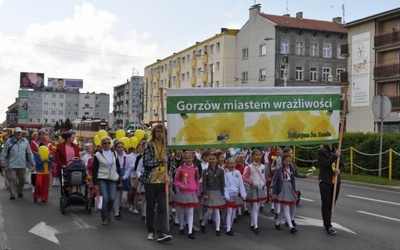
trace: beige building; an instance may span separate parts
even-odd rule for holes
[[[161,122],[162,112],[166,118],[165,105],[163,111],[161,106],[160,89],[162,89],[164,96],[163,100],[165,104],[165,97],[168,88],[186,88],[209,87],[220,87],[233,86],[235,81],[235,60],[236,56],[235,49],[237,30],[228,29],[222,28],[220,33],[202,42],[198,42],[194,45],[163,59],[159,60],[145,68],[143,102],[144,106],[143,123],[146,124]]]
[[[348,43],[343,45],[341,51],[343,56],[348,56],[348,68],[347,72],[349,85],[348,112],[346,126],[347,131],[353,131],[368,132],[379,131],[380,119],[374,117],[371,106],[375,96],[383,94],[390,98],[392,106],[392,112],[384,121],[384,126],[383,128],[385,132],[400,132],[400,25],[400,8],[398,8],[347,23],[345,26],[348,30]]]

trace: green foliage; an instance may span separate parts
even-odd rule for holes
[[[64,129],[67,130],[71,130],[72,128],[72,124],[69,118],[68,117],[65,121],[64,125]]]
[[[351,157],[350,152],[351,152],[350,148],[353,147],[353,173],[357,175],[378,176],[380,143],[380,137],[378,133],[346,133],[343,135],[342,146],[342,154],[344,158],[346,170],[345,173],[350,173],[350,161]],[[400,179],[400,144],[398,143],[400,140],[400,133],[385,133],[383,137],[382,158],[382,177],[387,179],[389,175],[388,165],[389,167],[389,149],[393,149],[392,160],[392,179]],[[312,166],[318,166],[316,159],[319,144],[314,147],[310,146],[296,146],[296,162],[299,167],[309,168]]]
[[[54,128],[55,131],[59,131],[60,129],[60,125],[58,121],[56,121]]]

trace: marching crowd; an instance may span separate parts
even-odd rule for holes
[[[115,220],[121,220],[121,206],[125,190],[127,194],[126,201],[132,214],[141,214],[141,220],[145,222],[148,233],[147,239],[162,242],[170,241],[172,237],[168,232],[170,219],[177,226],[180,234],[187,234],[188,238],[195,239],[194,228],[194,218],[196,213],[201,232],[206,234],[208,224],[212,224],[216,236],[220,236],[222,227],[226,228],[225,235],[234,236],[233,225],[245,215],[250,215],[250,229],[256,234],[260,233],[258,218],[269,200],[271,213],[275,214],[275,229],[282,230],[281,223],[285,218],[285,223],[293,235],[297,232],[295,217],[296,206],[300,193],[296,187],[296,178],[310,177],[313,173],[299,174],[293,159],[293,150],[289,147],[279,146],[274,148],[268,147],[257,149],[242,148],[231,152],[225,148],[201,150],[168,150],[165,141],[165,128],[161,125],[156,125],[152,128],[150,141],[142,140],[137,147],[126,149],[123,143],[105,135],[97,147],[87,142],[82,150],[74,142],[74,134],[69,131],[62,133],[63,142],[57,143],[49,140],[45,131],[41,130],[31,134],[30,139],[22,134],[21,128],[15,128],[13,136],[5,141],[0,157],[0,161],[5,173],[7,187],[10,191],[10,200],[23,197],[23,191],[26,169],[32,172],[33,202],[48,202],[50,182],[54,186],[59,185],[60,170],[68,167],[68,161],[79,157],[84,162],[91,185],[91,197],[102,196],[100,216],[102,225],[108,226],[113,215]],[[339,173],[343,170],[342,161],[338,169],[334,165],[341,152],[326,144],[318,152],[319,168],[319,184],[322,204],[321,209],[324,225],[328,234],[335,235],[336,231],[331,224],[330,208],[332,204],[333,185],[336,180],[340,184]],[[44,156],[41,150],[43,146],[48,148]],[[337,185],[337,195],[341,185]],[[172,209],[176,214],[172,217]]]

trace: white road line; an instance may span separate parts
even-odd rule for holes
[[[315,200],[305,198],[303,197],[300,198],[301,202],[303,199],[305,201],[312,202]]]
[[[352,195],[347,195],[348,197],[355,198],[359,199],[372,201],[377,202],[388,204],[400,206],[400,203],[392,202],[381,200],[375,199],[364,197]]]
[[[357,212],[368,215],[377,217],[389,220],[391,220],[395,221],[400,222],[400,219],[398,219],[390,217],[377,214],[367,212],[363,211],[357,211]]]

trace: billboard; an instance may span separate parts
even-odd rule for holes
[[[40,88],[44,87],[44,73],[37,73],[25,72],[21,72],[20,75],[20,88],[31,88],[29,89],[36,88]]]
[[[26,120],[28,117],[28,110],[29,96],[29,92],[19,91],[19,95],[18,102],[19,100],[18,107],[18,119],[22,119]]]
[[[83,79],[78,79],[60,78],[48,78],[48,87],[63,88],[77,88],[82,89],[83,87]]]
[[[272,87],[250,88],[193,88],[167,89],[167,97],[168,145],[171,149],[207,148],[236,147],[260,147],[270,145],[298,145],[332,143],[337,142],[339,133],[340,108],[341,98],[341,87],[331,86],[329,87]]]

